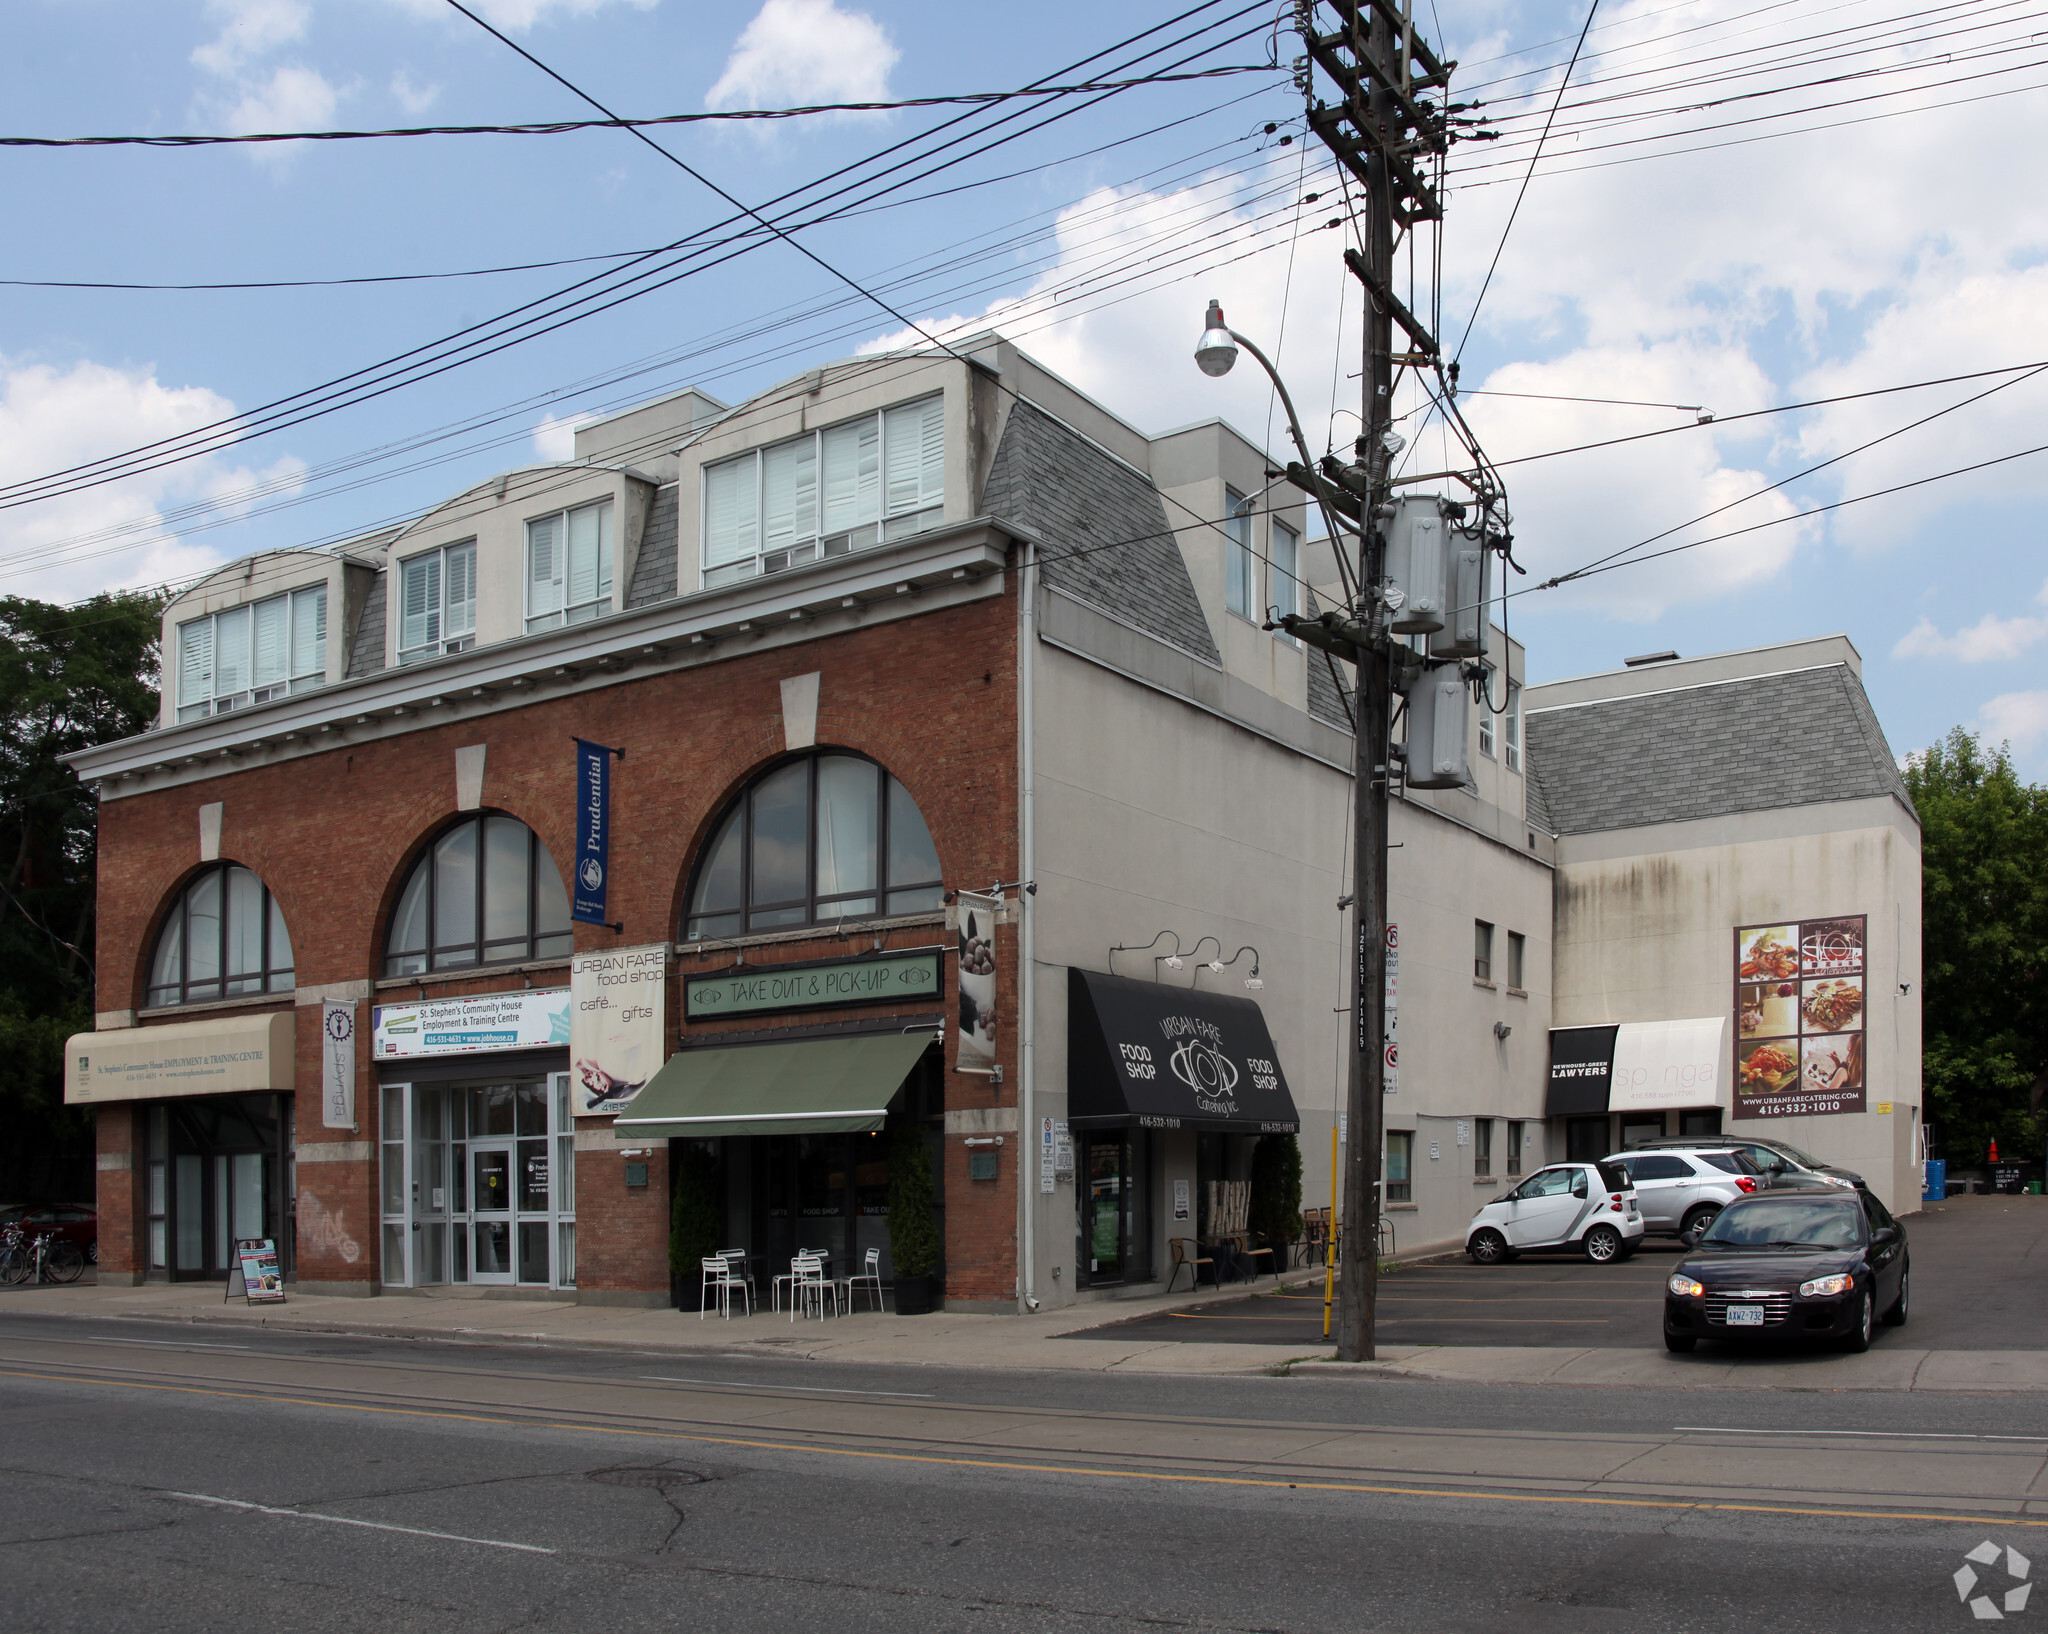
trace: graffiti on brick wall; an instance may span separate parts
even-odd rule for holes
[[[344,1211],[328,1209],[312,1192],[301,1188],[298,1199],[298,1246],[302,1254],[336,1253],[345,1262],[355,1264],[362,1256],[362,1248],[348,1233]]]

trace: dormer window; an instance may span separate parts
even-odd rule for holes
[[[177,720],[193,720],[319,687],[326,681],[327,586],[318,585],[236,607],[178,625]]]
[[[476,587],[476,543],[471,539],[410,557],[399,564],[400,624],[399,663],[406,664],[465,650],[475,644]]]
[[[937,526],[942,519],[944,471],[943,397],[935,396],[822,429],[703,468],[703,583],[707,588],[904,538]]]
[[[527,631],[531,633],[583,622],[611,612],[612,591],[610,536],[611,504],[606,500],[527,521]]]

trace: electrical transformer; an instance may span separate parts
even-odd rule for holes
[[[1483,531],[1476,526],[1469,530],[1454,526],[1449,529],[1446,554],[1446,598],[1442,626],[1430,635],[1427,648],[1432,656],[1442,658],[1477,659],[1487,655],[1489,643],[1492,552],[1487,547]]]
[[[1390,588],[1391,631],[1402,635],[1429,634],[1444,629],[1448,542],[1448,526],[1439,496],[1401,496],[1380,512],[1385,521],[1385,574]]]
[[[1407,785],[1412,788],[1456,788],[1470,782],[1468,764],[1470,694],[1459,665],[1453,663],[1426,669],[1409,684],[1406,695]]]

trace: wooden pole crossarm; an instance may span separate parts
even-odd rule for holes
[[[1433,116],[1419,106],[1406,91],[1371,58],[1360,59],[1366,74],[1395,101],[1408,123],[1426,136],[1423,145],[1437,152],[1446,152],[1448,145],[1439,128],[1443,123],[1442,116]],[[1350,100],[1360,100],[1361,82],[1358,74],[1330,48],[1334,44],[1341,44],[1341,36],[1323,37],[1305,34],[1303,38],[1311,56],[1330,78],[1343,88]]]
[[[1344,262],[1374,296],[1388,311],[1394,320],[1408,335],[1413,343],[1433,358],[1441,352],[1438,344],[1425,325],[1411,313],[1393,292],[1376,278],[1362,254],[1354,249],[1345,249]]]

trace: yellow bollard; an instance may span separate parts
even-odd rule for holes
[[[1332,1155],[1331,1178],[1331,1200],[1326,1225],[1326,1280],[1323,1337],[1328,1340],[1331,1334],[1334,1297],[1334,1273],[1336,1262],[1336,1238],[1338,1215],[1337,1193],[1339,1169],[1339,1128],[1333,1124],[1331,1139]]]

